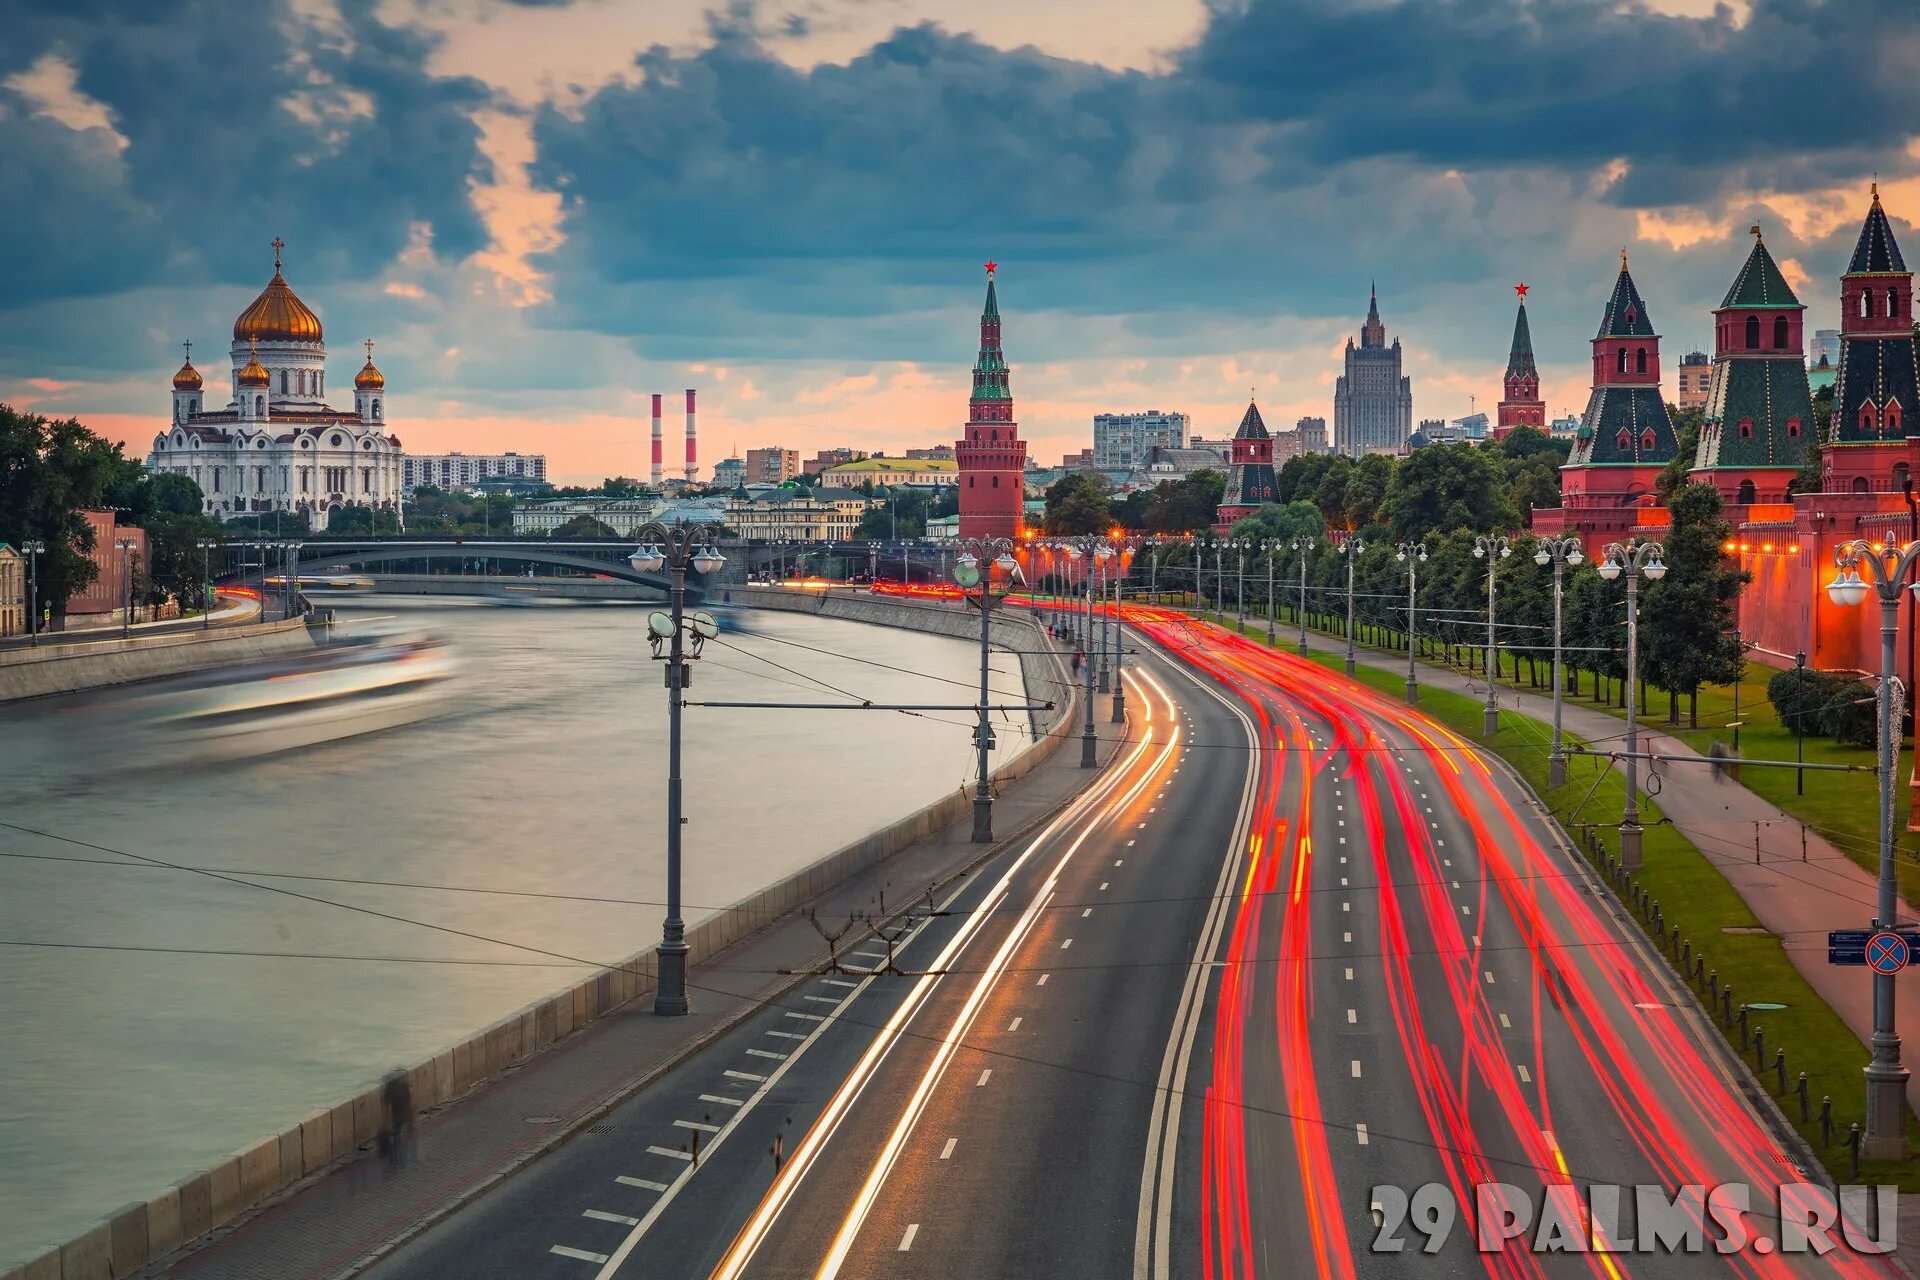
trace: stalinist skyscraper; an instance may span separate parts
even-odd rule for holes
[[[1402,347],[1396,338],[1389,347],[1377,303],[1377,291],[1372,292],[1359,346],[1349,339],[1345,351],[1345,372],[1336,382],[1334,410],[1335,452],[1354,457],[1370,452],[1396,452],[1404,446],[1412,428],[1410,379],[1402,374]]]

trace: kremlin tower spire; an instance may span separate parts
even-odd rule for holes
[[[1232,440],[1229,479],[1217,512],[1217,527],[1223,531],[1229,530],[1236,521],[1256,514],[1264,503],[1273,501],[1277,482],[1273,464],[1273,441],[1254,401],[1251,399]]]
[[[1007,369],[1001,345],[1001,320],[995,282],[997,263],[986,263],[987,291],[980,323],[980,346],[974,367],[965,437],[955,444],[959,475],[959,535],[964,537],[983,536],[1018,537],[1023,513],[1026,443],[1019,439]]]
[[[1829,492],[1899,491],[1896,469],[1911,474],[1910,438],[1920,433],[1913,416],[1920,405],[1920,369],[1913,335],[1912,282],[1874,184],[1872,202],[1846,273],[1841,278],[1841,347],[1832,422],[1823,454],[1824,489]]]
[[[1504,395],[1497,408],[1497,420],[1492,433],[1495,440],[1503,439],[1515,426],[1525,425],[1545,430],[1545,403],[1539,394],[1539,376],[1532,347],[1526,305],[1527,284],[1513,286],[1519,299],[1508,364],[1504,376]]]

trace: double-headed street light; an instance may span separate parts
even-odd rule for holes
[[[1533,559],[1541,567],[1551,564],[1553,569],[1553,698],[1552,743],[1549,759],[1549,789],[1557,788],[1565,784],[1567,757],[1563,746],[1562,729],[1563,660],[1562,637],[1562,607],[1565,569],[1570,566],[1577,567],[1582,561],[1582,547],[1577,536],[1540,539]]]
[[[1092,569],[1095,563],[1106,559],[1112,552],[1105,539],[1096,535],[1081,535],[1055,540],[1054,545],[1064,549],[1071,563],[1085,559],[1086,615],[1088,647],[1084,675],[1084,713],[1081,767],[1097,768],[1097,742],[1094,725],[1094,657],[1092,652],[1095,591]]]
[[[989,691],[990,655],[990,612],[994,597],[1009,592],[1019,573],[1019,564],[1012,554],[1013,543],[1009,538],[960,538],[957,544],[966,549],[954,565],[951,576],[964,593],[979,587],[980,645],[978,720],[975,732],[977,760],[976,793],[974,798],[972,842],[992,843],[992,798],[989,787],[989,753],[996,746],[990,720]],[[985,558],[996,550],[999,554],[989,561]],[[1001,576],[996,583],[994,571],[998,570]]]
[[[1638,583],[1642,576],[1653,582],[1666,576],[1662,547],[1659,542],[1631,543],[1610,543],[1597,567],[1602,578],[1610,582],[1625,574],[1627,581],[1627,719],[1625,760],[1626,778],[1625,800],[1620,831],[1621,864],[1627,871],[1637,871],[1642,866],[1642,837],[1637,800],[1638,747],[1637,728],[1637,617]]]
[[[203,630],[210,629],[210,621],[213,610],[213,595],[210,572],[210,553],[213,548],[222,544],[215,540],[203,538],[196,540],[195,546],[202,551],[203,561],[203,591],[202,596]]]
[[[37,645],[39,630],[39,606],[37,592],[37,558],[47,550],[43,540],[31,539],[22,542],[21,548],[29,557],[29,592],[30,612],[28,626],[30,645]]]
[[[129,638],[133,612],[133,582],[132,553],[136,544],[134,540],[123,538],[117,540],[116,544],[121,553],[123,578],[125,582],[125,611],[123,615],[123,638]]]
[[[1491,738],[1498,732],[1496,635],[1495,626],[1496,594],[1496,572],[1499,561],[1511,554],[1510,539],[1504,535],[1476,535],[1474,557],[1487,559],[1487,595],[1488,605],[1486,663],[1487,690],[1483,724],[1483,737]]]
[[[1359,554],[1364,550],[1364,541],[1356,535],[1348,538],[1340,546],[1346,559],[1347,577],[1347,605],[1346,650],[1344,660],[1344,673],[1351,678],[1356,674],[1355,640],[1355,564]]]
[[[1408,661],[1404,699],[1411,704],[1417,702],[1418,690],[1416,655],[1417,564],[1427,560],[1427,551],[1423,542],[1403,542],[1398,545],[1397,559],[1406,564],[1408,572],[1407,639]]]
[[[1299,554],[1299,589],[1298,612],[1299,631],[1298,652],[1304,657],[1308,652],[1306,606],[1306,577],[1308,560],[1315,547],[1314,541],[1310,539],[1294,539],[1290,545],[1292,550]]]
[[[668,694],[667,878],[668,900],[661,944],[657,947],[658,975],[654,1013],[667,1016],[685,1015],[689,1009],[685,978],[688,947],[681,913],[682,829],[681,723],[685,689],[690,685],[689,659],[698,657],[705,641],[718,633],[712,616],[702,611],[691,618],[692,644],[686,644],[690,624],[685,612],[686,577],[689,567],[704,576],[718,570],[726,561],[711,545],[709,534],[697,528],[649,522],[637,532],[641,543],[628,559],[636,572],[653,573],[667,567],[671,573],[668,612],[649,615],[649,637],[654,658],[666,660],[665,683]]]
[[[1839,606],[1858,606],[1872,591],[1880,601],[1881,664],[1878,697],[1879,790],[1879,865],[1876,931],[1897,928],[1898,891],[1894,846],[1894,804],[1900,715],[1897,703],[1902,697],[1895,674],[1899,604],[1920,555],[1920,541],[1897,547],[1890,539],[1878,545],[1862,538],[1834,548],[1837,576],[1827,589],[1831,599]],[[1873,1027],[1870,1062],[1865,1070],[1867,1084],[1866,1129],[1861,1153],[1870,1159],[1897,1159],[1906,1157],[1904,1125],[1907,1072],[1901,1060],[1901,1040],[1896,1030],[1895,975],[1876,972],[1873,981]],[[1871,583],[1861,577],[1859,567],[1865,564]]]

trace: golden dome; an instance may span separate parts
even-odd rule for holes
[[[384,376],[375,366],[371,358],[372,340],[368,339],[365,344],[367,351],[367,361],[354,380],[355,388],[361,390],[382,390],[384,386]]]
[[[240,371],[237,377],[239,385],[249,387],[269,387],[271,378],[268,370],[257,361],[257,354],[250,352],[249,362]],[[257,339],[250,339],[251,344],[257,348]]]
[[[266,288],[236,320],[233,331],[234,341],[299,342],[319,343],[324,339],[320,319],[291,290],[281,273],[280,251],[283,243],[275,239],[275,273]]]
[[[189,359],[173,377],[172,383],[174,390],[200,390],[203,386],[203,377],[191,363]]]

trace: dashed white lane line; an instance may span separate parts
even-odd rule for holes
[[[1356,1136],[1358,1145],[1369,1145],[1369,1137],[1367,1125],[1359,1122],[1356,1126]]]
[[[1347,967],[1344,971],[1345,980],[1350,981],[1354,981],[1354,971],[1351,967]]]
[[[1467,905],[1462,905],[1461,910],[1463,914],[1471,914],[1471,907]]]
[[[628,1226],[638,1225],[639,1219],[631,1216],[592,1209],[583,1210],[582,1216],[601,1221],[605,1221]]]
[[[1524,1083],[1531,1083],[1531,1077],[1528,1068],[1524,1065],[1518,1065],[1517,1068],[1520,1080]]]
[[[742,1100],[718,1095],[704,1094],[698,1095],[699,1100],[706,1102],[729,1106],[738,1107],[742,1105]]]
[[[851,953],[854,957],[873,960],[885,960],[887,955],[883,952],[869,951],[857,951]]]
[[[804,1034],[773,1030],[768,1030],[764,1034],[774,1037],[791,1040],[802,1041],[807,1038]]]
[[[1494,984],[1495,978],[1491,971],[1484,971],[1484,979],[1487,984]]]
[[[1136,829],[1143,829],[1148,824],[1143,821],[1138,824]]]
[[[1362,1065],[1360,1060],[1351,1060],[1351,1077],[1357,1079],[1362,1077]]]
[[[823,978],[821,981],[826,985],[830,985],[845,988],[855,988],[858,984],[852,981],[842,979],[830,978]]]
[[[723,1075],[729,1078],[758,1083],[765,1083],[767,1076],[727,1069],[723,1071]]]
[[[1499,1013],[1499,1020],[1503,1028],[1510,1029],[1511,1025],[1508,1015],[1504,1013]]]
[[[976,1087],[984,1086],[990,1078],[993,1070],[989,1068],[983,1070],[976,1082]]]
[[[604,1264],[608,1259],[608,1255],[557,1245],[550,1247],[550,1253],[597,1264]]]
[[[795,1019],[813,1022],[820,1022],[825,1020],[822,1016],[793,1011],[785,1011],[784,1016]]]
[[[1352,939],[1351,932],[1343,932],[1343,943],[1351,943]]]
[[[1017,1031],[1024,1019],[1019,1016],[1015,1016],[1011,1021],[1008,1028],[1009,1032]]]
[[[1113,865],[1117,867],[1123,865],[1124,859],[1117,857]],[[1128,847],[1132,846],[1134,842],[1132,841],[1128,841]]]
[[[802,998],[811,1002],[826,1003],[832,1005],[837,1005],[841,1002],[837,998],[808,995]]]
[[[618,1175],[614,1180],[619,1184],[659,1192],[667,1191],[667,1184],[640,1178],[623,1175]]]
[[[938,1159],[945,1160],[950,1158],[954,1151],[957,1144],[957,1137],[949,1137],[946,1142]]]
[[[1348,1024],[1357,1024],[1357,1011],[1350,1008],[1346,1010],[1347,1020]]]
[[[690,1153],[683,1150],[655,1145],[649,1145],[646,1149],[648,1153],[689,1162],[693,1159]]]
[[[1340,887],[1348,887],[1348,878],[1344,876],[1340,877]]]
[[[1457,890],[1461,887],[1458,879],[1451,880],[1452,887]]]
[[[907,1228],[903,1236],[897,1251],[902,1252],[910,1251],[919,1228],[919,1223],[911,1223]]]
[[[782,1061],[786,1059],[787,1055],[782,1053],[754,1048],[750,1048],[744,1051],[748,1055]]]
[[[1092,912],[1092,907],[1084,908],[1083,910],[1081,918],[1089,918]]]
[[[677,1119],[672,1122],[674,1126],[707,1133],[716,1133],[720,1131],[720,1126],[709,1123]]]
[[[1347,902],[1342,902],[1341,906],[1342,912],[1350,912],[1351,908],[1351,904]]]
[[[1103,881],[1099,887],[1099,891],[1106,891],[1109,886],[1109,882]]]
[[[1061,944],[1061,948],[1062,950],[1070,948],[1073,942],[1073,938],[1066,938]]]
[[[1347,862],[1347,858],[1346,855],[1339,855],[1339,863],[1344,866]]]
[[[1046,985],[1050,977],[1050,973],[1042,973],[1038,978],[1036,982],[1036,986],[1042,986]]]

